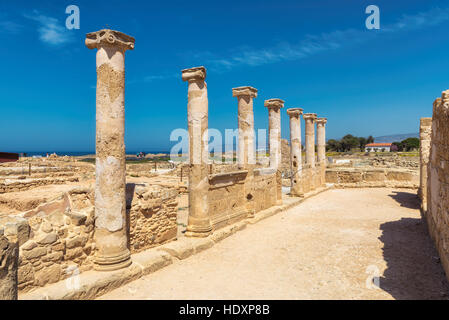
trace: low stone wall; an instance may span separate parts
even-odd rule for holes
[[[222,173],[209,175],[209,185],[208,196],[210,217],[213,228],[218,229],[230,224],[246,218],[249,212],[246,209],[246,204],[247,200],[245,192],[245,181],[249,171],[243,170],[227,173]]]
[[[65,279],[76,273],[91,269],[93,265],[93,254],[95,247],[93,242],[94,220],[94,211],[92,205],[86,205],[85,200],[93,202],[93,195],[88,190],[76,189],[70,193],[66,193],[61,199],[41,205],[34,209],[16,216],[3,217],[0,221],[4,226],[6,234],[13,234],[17,236],[20,248],[19,257],[20,257],[18,273],[18,286],[20,290],[26,291]],[[83,199],[80,204],[78,197]]]
[[[210,217],[212,225],[215,230],[239,221],[277,204],[278,180],[278,171],[268,168],[256,168],[252,174],[245,170],[231,172],[212,174],[208,176],[209,184],[208,196]]]
[[[380,168],[376,169],[368,168],[328,168],[326,171],[326,183],[334,183],[336,187],[381,187],[414,188],[418,188],[419,184],[419,175],[418,171],[403,169],[394,169]]]
[[[268,168],[263,169],[258,169],[254,170],[253,194],[254,212],[256,213],[269,208],[276,205],[277,199],[276,197],[277,193],[277,180],[276,171]]]
[[[314,168],[307,164],[303,164],[301,172],[300,179],[301,189],[303,193],[307,193],[319,187],[324,186],[326,181],[324,176],[325,164],[317,163]]]
[[[432,126],[431,131],[430,160],[428,164],[427,181],[427,211],[424,213],[426,217],[430,234],[439,253],[441,262],[445,270],[447,278],[449,279],[449,176],[449,90],[442,93],[442,98],[438,98],[434,103],[433,110]]]
[[[32,165],[31,170],[31,174],[45,174],[48,176],[52,176],[52,174],[72,172],[79,171],[79,168],[70,166],[62,167],[41,166],[37,167]],[[0,167],[0,176],[8,176],[29,175],[29,167],[26,165],[18,167]]]
[[[34,209],[19,214],[0,217],[0,230],[5,236],[17,239],[19,250],[18,277],[18,289],[24,292],[56,282],[93,268],[95,248],[94,233],[94,192],[88,188],[75,187],[58,199],[41,205]],[[177,190],[173,188],[165,188],[158,186],[149,187],[145,184],[139,185],[128,184],[127,203],[127,209],[131,252],[137,252],[176,239],[177,227]]]
[[[17,282],[18,256],[18,245],[15,239],[9,239],[1,234],[3,233],[0,231],[0,300],[17,300],[18,295]]]
[[[127,207],[130,229],[130,247],[132,254],[176,239],[177,231],[177,216],[178,204],[177,200],[178,192],[176,188],[163,188],[159,186],[149,186],[146,184],[127,184]]]
[[[16,192],[21,191],[25,191],[37,187],[46,185],[59,184],[64,184],[68,182],[78,182],[80,178],[76,177],[67,177],[65,178],[41,178],[35,179],[31,178],[25,179],[6,179],[0,182],[0,193]]]

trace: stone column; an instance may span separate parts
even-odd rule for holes
[[[6,237],[2,235],[4,229],[0,229],[0,300],[17,300],[18,296],[18,264],[19,256],[18,241],[12,241]]]
[[[421,118],[420,121],[420,186],[418,191],[421,202],[421,208],[424,214],[427,210],[427,174],[428,166],[430,155],[431,133],[432,125],[432,117],[428,118]]]
[[[96,248],[94,269],[107,271],[114,270],[129,266],[131,263],[127,232],[125,191],[126,187],[125,146],[124,141],[125,119],[124,97],[125,91],[125,51],[134,49],[135,39],[118,31],[106,29],[87,34],[85,44],[90,49],[97,49],[96,59],[97,71],[96,114],[96,173],[95,196],[95,238]]]
[[[304,110],[300,108],[291,108],[286,110],[290,118],[290,133],[291,157],[290,161],[291,167],[291,194],[297,196],[303,196],[304,192],[303,191],[301,182],[302,166],[301,139],[301,116]]]
[[[284,101],[280,99],[270,99],[264,101],[264,106],[268,108],[269,112],[269,141],[270,163],[270,168],[274,169],[276,170],[277,190],[277,205],[282,204],[282,174],[280,169],[281,161],[281,122],[280,109],[284,107]]]
[[[253,99],[257,97],[257,89],[248,86],[233,88],[233,97],[237,97],[238,101],[238,126],[239,130],[238,141],[238,150],[237,155],[239,168],[247,170],[248,173],[245,179],[244,186],[245,197],[247,200],[245,203],[245,208],[248,213],[248,217],[253,217],[255,213],[253,195],[254,197],[254,169],[256,161],[255,156],[255,150],[254,135],[255,135],[254,126]]]
[[[315,167],[316,167],[315,162],[315,120],[318,116],[314,113],[307,113],[303,115],[305,122],[305,134],[306,162],[305,160],[306,166],[306,172],[304,178],[306,192],[314,190],[316,187],[315,178],[316,180]]]
[[[253,102],[253,98],[257,97],[257,89],[247,86],[243,87],[232,88],[233,96],[238,98],[238,126],[239,130],[238,145],[238,163],[241,168],[248,169],[248,165],[255,165],[254,134],[254,123]]]
[[[326,149],[325,126],[327,122],[327,118],[318,118],[316,119],[316,123],[317,129],[316,127],[317,133],[317,161],[320,163],[325,163],[326,159],[325,153]]]
[[[316,186],[325,186],[326,159],[326,148],[325,127],[327,122],[327,118],[316,118],[317,142],[317,161],[319,164],[319,172],[316,173],[320,176],[316,179],[317,182]]]
[[[313,169],[315,166],[315,128],[314,126],[317,115],[314,113],[307,113],[303,115],[303,117],[305,121],[305,137],[306,159],[306,163],[310,165]]]
[[[270,163],[270,167],[274,169],[279,169],[281,162],[281,122],[280,109],[284,107],[284,101],[280,99],[268,99],[270,100],[265,100],[264,105],[268,108],[269,112],[269,141]]]
[[[208,125],[208,108],[207,85],[205,81],[206,75],[206,69],[202,67],[194,68],[182,70],[182,80],[188,82],[188,119],[189,141],[189,155],[190,165],[189,176],[189,215],[186,236],[193,237],[206,237],[211,233],[212,229],[208,208],[208,197],[207,197],[209,185],[208,178],[208,137],[207,133]]]

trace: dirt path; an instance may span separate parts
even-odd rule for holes
[[[421,220],[415,190],[401,189],[339,189],[322,193],[294,208],[252,225],[217,244],[212,248],[133,282],[105,295],[101,299],[448,299],[449,288],[435,250],[427,233],[426,226]],[[380,276],[378,288],[371,284],[372,274]]]

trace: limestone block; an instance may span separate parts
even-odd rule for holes
[[[19,251],[17,242],[11,241],[4,236],[0,236],[0,300],[16,300],[18,291],[18,253]]]
[[[193,244],[192,246],[192,242],[188,239],[184,239],[168,243],[157,248],[157,250],[162,250],[179,259],[185,259],[194,254],[195,250]]]

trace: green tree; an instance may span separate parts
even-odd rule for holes
[[[339,141],[334,139],[330,139],[327,141],[327,145],[328,151],[336,151],[336,152],[340,151],[341,147],[341,145]]]
[[[404,140],[401,143],[403,147],[403,150],[408,151],[415,150],[413,149],[418,149],[420,145],[420,142],[418,138],[408,138]]]
[[[358,139],[359,141],[359,145],[360,151],[364,151],[365,147],[367,143],[367,139],[363,137],[359,137]]]
[[[350,134],[346,134],[341,140],[341,146],[344,152],[345,151],[350,151],[351,149],[359,147],[360,143],[358,138]]]

